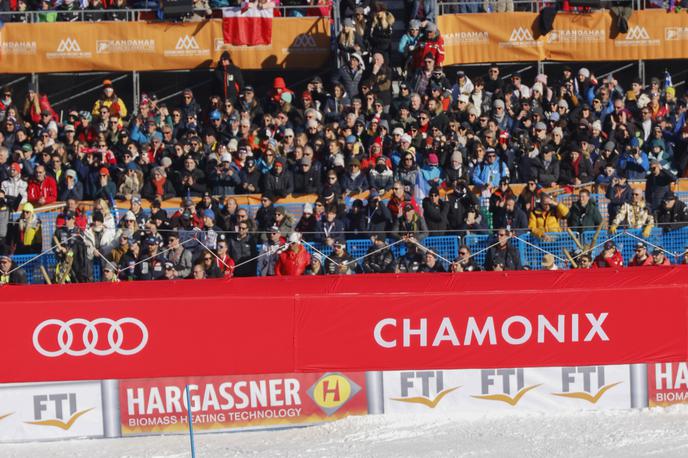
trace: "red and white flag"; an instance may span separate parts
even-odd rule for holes
[[[245,2],[239,7],[223,8],[223,38],[225,44],[240,46],[244,45],[251,46],[271,44],[272,38],[272,30],[273,8],[269,8],[259,9],[254,5]]]

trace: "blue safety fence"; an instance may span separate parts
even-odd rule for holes
[[[661,247],[670,252],[677,255],[675,260],[672,256],[669,256],[673,264],[674,261],[679,262],[684,252],[687,251],[688,245],[688,227],[684,227],[673,231],[663,232],[660,237],[661,243]]]
[[[661,229],[653,229],[649,238],[642,237],[642,229],[629,229],[625,231],[619,229],[616,234],[610,234],[606,231],[601,231],[597,240],[597,245],[601,244],[608,239],[612,239],[618,249],[622,254],[624,265],[628,265],[629,261],[633,258],[636,245],[643,240],[657,246],[662,246],[662,233]],[[584,231],[582,234],[583,243],[590,244],[596,231]],[[598,246],[592,251],[593,258],[599,254],[604,247]],[[652,251],[653,247],[648,245],[649,251]]]
[[[555,232],[546,234],[552,239],[548,242],[529,233],[519,236],[523,241],[518,244],[521,254],[521,259],[524,266],[528,266],[532,269],[541,269],[543,257],[546,253],[550,253],[563,259],[567,259],[562,249],[566,249],[572,254],[577,248],[576,243],[567,232]],[[561,267],[564,267],[564,262],[555,258],[555,263]]]
[[[471,254],[475,254],[474,259],[476,263],[483,267],[485,263],[487,252],[486,248],[491,244],[490,241],[494,239],[490,235],[472,234],[468,234],[463,238],[463,242],[470,250]]]

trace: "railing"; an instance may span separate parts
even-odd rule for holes
[[[60,10],[8,11],[0,12],[0,21],[7,22],[39,23],[50,22],[84,22],[115,21],[168,20],[183,20],[185,16],[173,16],[166,18],[161,10],[154,8],[128,8],[126,9],[79,9],[70,11]],[[273,9],[279,12],[279,16],[286,17],[300,16],[305,17],[322,17],[321,8],[330,8],[331,16],[333,3],[321,5],[278,5]],[[222,8],[210,9],[212,17],[222,17]],[[204,9],[194,9],[190,12],[199,16],[205,16],[208,10]],[[158,2],[150,2],[152,6]]]
[[[555,7],[563,3],[558,1],[538,0],[456,0],[444,1],[439,0],[439,14],[456,14],[471,13],[494,12],[504,12],[508,7],[509,11],[534,12],[538,12],[543,8],[547,6],[551,6]],[[660,0],[628,0],[629,5],[635,10],[654,8],[663,8],[662,4]],[[611,1],[602,0],[599,7],[593,9],[610,8]],[[572,7],[570,11],[588,11],[589,8]]]

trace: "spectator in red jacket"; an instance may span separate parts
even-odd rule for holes
[[[275,276],[298,276],[303,274],[310,263],[311,256],[300,242],[300,234],[296,233],[292,233],[289,237],[289,248],[280,254],[275,269]]]
[[[41,206],[51,204],[57,200],[57,184],[55,179],[47,174],[44,165],[37,165],[35,169],[35,177],[29,182],[27,191],[28,197],[28,201],[35,206]]]
[[[636,244],[635,251],[635,255],[629,263],[629,267],[640,266],[649,266],[653,265],[653,258],[649,254],[646,246],[644,242],[640,242]]]
[[[670,266],[671,264],[664,251],[660,248],[655,248],[652,253],[652,266]]]
[[[609,240],[604,244],[603,250],[595,259],[593,263],[593,267],[599,268],[616,267],[623,267],[623,258],[621,253],[616,247],[613,241]]]

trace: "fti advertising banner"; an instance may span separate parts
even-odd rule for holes
[[[547,411],[572,410],[627,409],[631,407],[630,366],[625,365],[611,366],[581,366],[542,368],[523,368],[472,370],[428,370],[383,372],[385,413],[464,412],[519,409]]]
[[[76,382],[66,383],[11,385],[0,385],[0,441],[8,442],[74,438],[79,437],[103,437],[103,418],[100,382]]]
[[[274,428],[337,420],[350,415],[368,414],[365,373],[332,373],[292,374],[276,374],[256,376],[224,376],[128,380],[120,382],[120,416],[123,435],[133,435],[187,432],[188,425],[186,385],[189,384],[189,397],[193,422],[195,431],[221,431],[239,428]]]
[[[650,407],[663,406],[667,406],[675,404],[688,404],[688,363],[683,362],[664,363],[648,364],[648,402]]]

